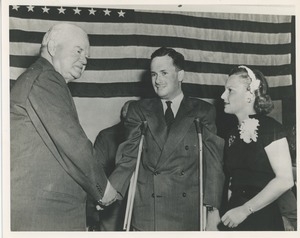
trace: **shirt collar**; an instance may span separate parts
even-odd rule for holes
[[[178,111],[182,100],[184,96],[182,92],[181,93],[174,98],[175,99],[169,100],[161,99],[163,106],[164,112],[165,112],[167,108],[166,101],[172,101],[171,107],[175,118]]]

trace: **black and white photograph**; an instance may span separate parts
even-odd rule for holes
[[[300,163],[297,157],[297,59],[298,5],[294,0],[261,2],[197,1],[174,2],[72,1],[11,1],[1,3],[2,19],[1,98],[2,102],[1,133],[2,181],[2,237],[116,237],[149,236],[197,237],[201,236],[218,237],[298,237],[297,202],[297,171]]]

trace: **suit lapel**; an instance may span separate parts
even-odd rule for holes
[[[174,122],[174,123],[171,128],[162,152],[161,156],[157,165],[157,167],[160,167],[166,161],[169,156],[176,148],[178,144],[185,136],[190,127],[194,122],[195,117],[195,113],[193,110],[193,106],[187,98],[184,98],[180,106]]]
[[[143,109],[146,120],[148,123],[148,127],[154,139],[161,150],[162,150],[166,140],[167,136],[167,131],[162,104],[160,100],[161,99],[155,99],[151,101],[149,101],[149,105],[146,105]]]
[[[80,122],[79,119],[77,111],[73,97],[67,85],[68,96],[69,94],[70,100],[74,114],[75,116],[76,114],[76,119],[79,123]]]

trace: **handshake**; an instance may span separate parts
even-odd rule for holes
[[[107,184],[103,198],[98,201],[99,204],[101,204],[96,206],[97,210],[104,210],[102,209],[104,208],[99,205],[107,206],[108,206],[117,200],[121,200],[122,198],[122,197],[112,186],[108,180]]]

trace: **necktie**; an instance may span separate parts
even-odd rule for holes
[[[173,102],[169,101],[166,101],[167,107],[166,111],[165,112],[165,120],[168,128],[168,132],[169,130],[171,125],[174,121],[174,116],[173,112],[171,108],[171,103]]]

